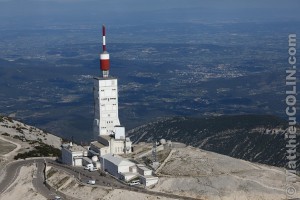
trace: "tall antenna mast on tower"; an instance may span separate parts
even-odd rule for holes
[[[105,78],[109,76],[110,62],[109,58],[109,54],[106,50],[106,29],[104,24],[102,27],[102,47],[103,51],[100,55],[100,68],[102,72],[103,77]]]
[[[102,40],[103,46],[102,44],[103,50],[103,52],[106,52],[106,32],[105,25],[103,25],[102,28]]]

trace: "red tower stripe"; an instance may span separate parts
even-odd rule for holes
[[[108,60],[100,60],[100,69],[103,71],[108,71],[110,68],[110,61]]]

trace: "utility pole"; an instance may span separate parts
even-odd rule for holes
[[[156,141],[154,138],[153,140],[152,155],[153,159],[153,163],[156,162],[157,162],[157,148]]]

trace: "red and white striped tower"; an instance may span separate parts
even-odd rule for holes
[[[110,62],[109,58],[109,54],[106,50],[106,40],[105,36],[106,34],[105,27],[103,24],[102,28],[103,38],[103,51],[100,55],[100,68],[102,72],[103,76],[103,77],[107,77],[109,76]]]

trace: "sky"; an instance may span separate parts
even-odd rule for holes
[[[111,0],[0,0],[0,25],[3,27],[26,26],[43,23],[46,25],[54,25],[57,23],[70,23],[77,24],[94,23],[97,21],[103,21],[107,23],[121,24],[150,23],[154,23],[159,21],[172,22],[187,22],[191,20],[199,20],[209,22],[216,22],[229,20],[250,21],[283,21],[300,20],[300,0],[203,0]]]

